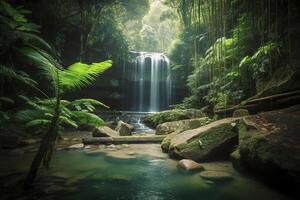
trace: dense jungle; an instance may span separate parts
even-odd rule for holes
[[[300,199],[300,1],[295,0],[0,0],[0,200],[94,199],[113,200],[182,200],[196,199],[217,200],[279,200]]]

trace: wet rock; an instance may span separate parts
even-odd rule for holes
[[[192,160],[187,159],[183,159],[178,162],[178,167],[189,171],[200,171],[204,170],[204,167],[200,164]]]
[[[78,143],[80,144],[75,144],[68,147],[67,149],[72,150],[80,149],[84,148],[84,144],[82,143]]]
[[[128,155],[132,155],[130,156],[135,155],[137,154],[134,152],[128,152]]]
[[[259,173],[267,178],[274,179],[275,176],[279,183],[280,182],[290,183],[296,185],[300,185],[300,134],[300,119],[299,115],[292,113],[287,113],[280,111],[272,111],[253,116],[244,117],[240,126],[239,133],[239,139],[240,143],[239,147],[240,159],[243,165],[248,169]]]
[[[234,146],[238,145],[238,140],[237,125],[238,119],[234,118],[227,118],[225,119],[219,120],[206,125],[199,128],[185,131],[176,135],[171,139],[169,149],[169,155],[174,158],[182,158],[191,159],[197,161],[202,161],[223,159],[228,157],[233,150]]]
[[[178,109],[174,109],[172,110],[168,110],[156,113],[152,115],[145,117],[144,122],[149,126],[153,128],[155,128],[160,124],[167,122],[169,122],[187,119],[201,118],[206,117],[204,113],[202,111],[195,109],[188,109],[184,110]]]
[[[233,116],[234,118],[248,116],[249,115],[249,111],[246,109],[237,109],[239,110],[235,110],[233,113]]]
[[[115,129],[117,125],[117,122],[115,121],[107,121],[106,123],[105,121],[105,126],[106,126],[112,129]]]
[[[0,143],[3,149],[4,148],[13,148],[17,147],[20,143],[21,142],[21,138],[17,135],[13,134],[0,134]]]
[[[156,129],[156,135],[164,135],[169,134],[177,130],[181,130],[183,131],[197,128],[201,126],[205,125],[210,122],[210,119],[206,117],[202,118],[183,120],[171,122],[166,122],[162,124],[159,124]]]
[[[240,154],[239,149],[236,150],[230,154],[230,159],[234,168],[240,172],[244,172],[245,170],[245,169],[242,162]]]
[[[116,149],[116,145],[112,144],[105,147],[111,149]]]
[[[95,128],[92,134],[93,137],[110,137],[117,136],[119,135],[117,131],[114,130],[109,127],[105,126],[101,126],[103,127],[99,127]]]
[[[161,144],[161,148],[164,153],[168,153],[169,152],[169,148],[171,143],[171,140],[178,134],[182,132],[181,130],[176,130],[178,131],[174,131],[173,133],[167,135],[163,140]]]
[[[232,174],[228,173],[229,172],[217,171],[204,171],[199,174],[201,178],[206,179],[212,181],[229,181],[233,180],[233,178]]]
[[[117,127],[116,126],[116,131],[118,131],[120,136],[127,136],[132,135],[132,132],[134,128],[133,126],[122,121],[119,121]]]

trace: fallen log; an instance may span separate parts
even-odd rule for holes
[[[238,109],[247,109],[250,113],[251,114],[255,114],[259,112],[272,110],[277,109],[281,109],[289,107],[295,105],[299,104],[300,100],[300,90],[295,91],[287,93],[278,94],[270,96],[254,99],[247,101],[242,105],[237,105],[226,109],[220,110],[215,111],[215,114],[230,116],[231,116],[234,111]]]
[[[87,138],[83,138],[82,142],[86,145],[97,144],[134,144],[153,143],[161,143],[162,141],[166,136],[166,135],[157,136],[155,135],[153,136],[125,136],[107,137],[103,137]]]
[[[286,98],[294,96],[300,95],[300,90],[298,90],[296,91],[283,93],[269,96],[258,98],[252,99],[246,102],[247,106],[249,104],[253,104],[261,102],[265,102],[269,101],[270,102],[275,101],[279,99]]]

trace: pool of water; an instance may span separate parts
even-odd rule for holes
[[[17,194],[18,198],[12,198],[10,194],[0,199],[50,199],[79,200],[83,199],[88,200],[92,199],[111,200],[193,200],[201,199],[210,200],[245,200],[249,199],[262,200],[270,199],[275,200],[289,199],[275,191],[255,180],[243,177],[233,170],[230,162],[204,163],[205,170],[214,171],[224,171],[233,174],[233,180],[225,182],[211,181],[206,180],[200,177],[198,173],[192,173],[181,170],[176,167],[177,162],[168,158],[164,155],[159,153],[159,146],[147,145],[142,145],[135,149],[137,151],[135,156],[124,153],[124,149],[118,152],[118,150],[108,149],[104,151],[85,150],[75,151],[59,151],[55,153],[50,170],[42,172],[39,176],[35,185],[35,189]],[[143,148],[145,153],[141,153]],[[10,190],[13,194],[14,190]]]

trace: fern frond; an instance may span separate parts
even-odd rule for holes
[[[72,120],[64,116],[60,116],[59,119],[61,124],[62,123],[68,125],[70,125],[75,128],[78,128],[78,126],[75,121]]]
[[[94,63],[90,65],[78,62],[70,66],[65,70],[64,71],[60,71],[59,75],[59,79],[61,87],[65,90],[72,90],[81,88],[85,87],[89,85],[94,81],[96,77],[112,66],[112,62],[110,60],[99,63]]]
[[[29,47],[26,47],[19,50],[24,56],[28,58],[28,61],[35,65],[35,66],[41,70],[41,74],[42,76],[47,78],[52,82],[52,86],[56,89],[57,89],[58,79],[59,69],[57,68],[59,65],[47,52],[33,48]]]
[[[48,52],[52,52],[53,50],[51,46],[44,40],[40,37],[35,34],[28,32],[23,31],[25,30],[20,30],[16,32],[17,36],[23,40],[25,44],[27,44],[35,47],[38,48],[42,49]],[[25,28],[24,25],[23,28]]]
[[[10,117],[8,113],[3,111],[0,111],[0,124],[2,122],[10,119]]]
[[[49,125],[51,122],[51,120],[43,119],[37,119],[30,121],[27,123],[26,123],[25,127],[28,128],[36,126],[42,126]]]
[[[101,106],[107,108],[108,108],[110,107],[101,102],[97,100],[93,99],[79,99],[72,101],[70,104],[70,106],[74,106],[74,107],[78,105],[85,104],[87,103],[95,106]]]
[[[31,79],[28,74],[22,71],[14,70],[13,68],[2,65],[0,65],[0,76],[2,76],[9,80],[15,80],[20,81],[20,82],[32,87],[36,87],[38,84],[35,80]]]
[[[89,124],[97,126],[103,126],[105,124],[104,120],[101,119],[101,118],[94,114],[86,112],[78,111],[73,111],[72,114],[75,119],[81,123],[85,124]]]
[[[0,102],[9,103],[10,104],[14,104],[14,100],[11,99],[7,97],[0,97]]]
[[[44,114],[45,113],[39,110],[29,109],[25,109],[20,111],[19,111],[13,115],[13,119],[17,121],[23,122],[27,122],[38,118],[43,118]]]

